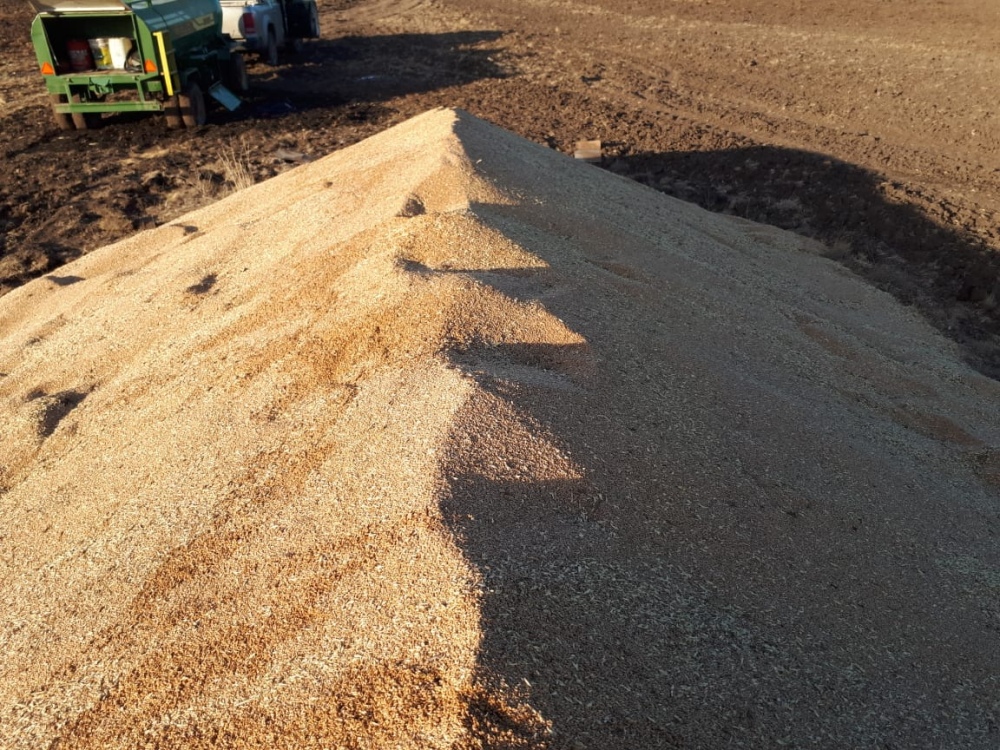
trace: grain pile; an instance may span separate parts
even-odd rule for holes
[[[610,747],[997,747],[1000,387],[958,362],[952,346],[891,299],[859,282],[794,235],[704,212],[505,133],[459,111],[435,111],[175,222],[96,252],[0,299],[0,596],[0,746],[5,748]]]

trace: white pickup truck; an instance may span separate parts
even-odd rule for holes
[[[223,16],[222,31],[233,39],[239,49],[258,54],[263,61],[272,66],[278,65],[279,50],[298,51],[303,39],[320,37],[318,9],[315,0],[220,0]]]

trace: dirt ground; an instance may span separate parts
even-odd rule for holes
[[[5,291],[90,250],[213,201],[248,179],[261,180],[295,166],[297,158],[324,155],[434,106],[457,106],[523,136],[569,153],[579,138],[604,141],[604,167],[701,206],[788,228],[825,242],[834,256],[926,314],[938,328],[963,345],[967,359],[988,374],[1000,373],[1000,286],[997,282],[1000,197],[1000,127],[997,123],[995,80],[1000,80],[1000,8],[991,0],[876,2],[869,0],[667,0],[564,2],[556,0],[321,0],[323,38],[272,69],[258,62],[251,66],[252,92],[238,113],[212,112],[212,123],[193,132],[168,132],[159,117],[107,117],[97,130],[64,133],[53,127],[29,41],[30,9],[22,0],[0,0],[0,145],[5,167],[0,174],[0,290]]]

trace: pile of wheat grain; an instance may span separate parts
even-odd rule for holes
[[[954,349],[907,310],[823,258],[800,237],[702,211],[512,136],[461,112],[437,110],[172,223],[110,246],[0,299],[0,746],[5,748],[398,747],[848,747],[995,747],[1000,650],[997,646],[999,387],[961,364]]]

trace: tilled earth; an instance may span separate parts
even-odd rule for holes
[[[321,0],[323,38],[273,68],[251,63],[252,92],[239,112],[212,111],[210,124],[191,132],[169,132],[159,116],[113,116],[91,131],[62,133],[52,122],[28,37],[32,11],[22,0],[0,0],[0,152],[0,293],[80,255],[217,199],[252,180],[258,181],[352,143],[434,106],[457,106],[535,141],[570,154],[579,139],[603,141],[602,166],[703,207],[777,225],[822,241],[828,254],[917,308],[961,346],[968,361],[990,375],[1000,374],[1000,230],[1000,145],[995,82],[1000,79],[1000,8],[991,0],[880,2],[865,0],[590,0]]]

